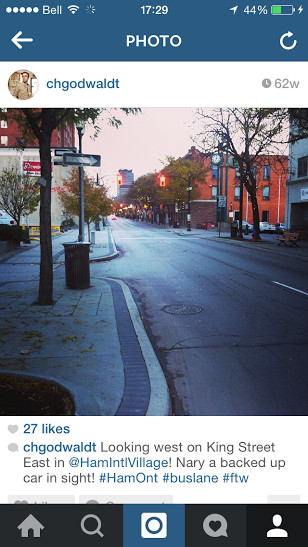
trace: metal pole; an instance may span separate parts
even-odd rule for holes
[[[187,191],[188,189],[188,205],[187,222],[187,231],[191,231],[191,189],[192,191],[191,182],[191,176],[189,173],[188,180],[188,186],[189,184]]]
[[[229,158],[229,152],[227,148],[226,155],[226,169],[225,188],[226,203],[225,210],[225,221],[226,221],[230,220],[227,218],[228,204],[228,176],[229,164],[228,166]]]
[[[281,222],[280,221],[280,201],[281,185],[281,175],[279,175],[279,183],[278,200],[278,212],[277,223]]]
[[[243,176],[241,172],[240,181],[240,201],[239,220],[239,238],[243,238],[242,228],[243,212]]]
[[[84,170],[83,166],[78,166],[79,172],[79,229],[78,242],[84,242]],[[78,126],[79,147],[79,153],[82,153],[82,128]]]

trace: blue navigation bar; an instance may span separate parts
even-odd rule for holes
[[[45,4],[34,0],[26,0],[21,7],[10,0],[6,0],[0,7],[2,30],[0,38],[0,60],[5,61],[210,61],[306,61],[308,57],[307,8],[299,2],[292,4],[292,17],[273,17],[272,4],[263,0],[257,4],[238,3],[234,0],[223,0],[214,2],[195,0],[191,3],[180,0],[162,0],[158,3],[121,0],[114,2],[90,1]],[[286,47],[281,46],[281,38],[285,35],[289,36]],[[280,4],[279,9],[284,13],[284,4]]]

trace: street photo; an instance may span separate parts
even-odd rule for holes
[[[186,108],[0,108],[0,416],[308,416],[308,274],[308,110],[303,108]],[[25,70],[15,72],[10,79],[10,92],[22,100],[31,94]]]

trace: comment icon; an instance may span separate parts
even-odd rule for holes
[[[206,534],[211,537],[217,538],[223,536],[228,537],[227,530],[228,523],[224,516],[214,513],[209,515],[204,519],[203,524],[203,529]]]
[[[12,452],[18,452],[18,445],[15,443],[10,443],[8,446],[8,450]]]

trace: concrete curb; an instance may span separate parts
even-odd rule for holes
[[[89,263],[93,263],[112,260],[117,257],[119,256],[119,252],[116,247],[113,236],[111,230],[109,226],[105,227],[108,231],[108,236],[109,248],[112,248],[112,252],[107,255],[101,257],[91,258],[90,257]]]
[[[151,390],[150,399],[146,415],[149,416],[167,416],[171,415],[171,403],[170,396],[166,380],[159,362],[154,351],[144,327],[137,307],[129,288],[123,281],[116,279],[111,279],[121,286],[127,306],[133,325],[140,347],[148,372]],[[104,278],[107,280],[112,278]]]
[[[223,237],[219,238],[218,236],[214,236],[212,239],[218,242],[227,244],[228,245],[236,245],[250,249],[253,248],[256,250],[273,254],[281,255],[285,249],[280,247],[280,249],[276,248],[276,243],[272,242],[264,241],[260,241],[256,242],[239,240],[234,238],[234,239],[227,237]],[[300,254],[292,255],[292,258],[304,261],[308,261],[308,256]],[[277,245],[278,248],[278,242]]]

